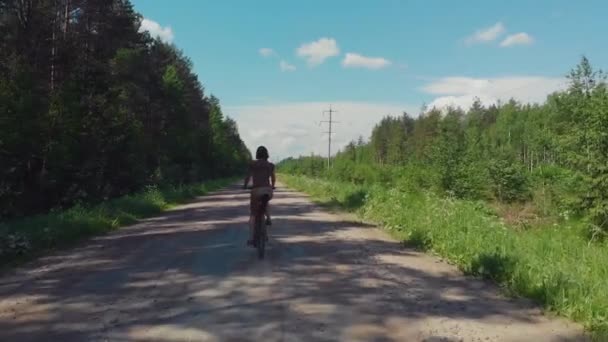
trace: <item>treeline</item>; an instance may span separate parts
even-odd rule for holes
[[[239,135],[235,122],[223,115],[217,98],[206,96],[189,59],[174,47],[139,31],[142,17],[136,13],[128,0],[0,0],[0,217],[12,217],[41,212],[79,202],[101,200],[129,193],[151,184],[192,182],[236,173],[251,157]]]
[[[608,226],[608,94],[605,75],[600,71],[595,71],[585,57],[568,75],[569,85],[567,90],[551,94],[544,104],[522,104],[512,100],[507,103],[485,107],[478,100],[466,111],[456,108],[441,110],[433,108],[414,118],[406,113],[399,117],[386,117],[374,127],[370,141],[357,140],[350,143],[334,158],[332,168],[327,171],[322,157],[310,157],[290,158],[278,164],[283,172],[321,176],[361,183],[402,184],[413,189],[427,188],[461,198],[495,200],[503,202],[533,201],[544,214],[553,214],[565,216],[582,215],[589,218],[593,235],[604,234]]]

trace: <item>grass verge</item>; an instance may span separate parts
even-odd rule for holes
[[[523,230],[513,229],[496,216],[485,203],[441,198],[430,193],[410,192],[406,189],[393,188],[388,189],[377,186],[368,187],[296,176],[281,175],[280,179],[289,186],[309,194],[319,203],[341,208],[359,214],[363,219],[382,225],[396,237],[410,245],[433,252],[451,261],[467,274],[479,276],[495,281],[510,294],[522,296],[533,300],[553,312],[584,324],[596,341],[608,341],[608,245],[590,244],[582,237],[580,224],[571,222]]]
[[[67,210],[6,222],[0,224],[0,267],[5,268],[17,265],[41,255],[53,249],[68,247],[88,237],[103,234],[123,226],[135,223],[140,219],[155,215],[178,204],[184,203],[192,199],[229,184],[233,180],[227,179],[206,182],[202,184],[164,187],[149,187],[142,192],[107,201],[95,206],[88,206],[77,205]]]

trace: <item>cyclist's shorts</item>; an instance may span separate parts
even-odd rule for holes
[[[258,201],[261,197],[265,195],[269,195],[269,199],[272,199],[273,195],[273,191],[272,187],[259,187],[257,188],[253,188],[251,192],[250,201],[250,210],[252,214],[254,214],[257,207]]]

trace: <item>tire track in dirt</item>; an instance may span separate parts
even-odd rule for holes
[[[306,195],[280,188],[272,202],[273,225],[270,229],[271,239],[266,260],[258,260],[254,250],[244,246],[247,235],[247,194],[235,186],[198,199],[194,202],[111,234],[93,239],[77,248],[43,258],[2,277],[0,281],[0,341],[350,341],[586,341],[581,328],[565,320],[543,316],[539,309],[525,301],[504,298],[493,284],[464,276],[453,267],[431,256],[403,247],[380,230],[322,210],[311,203]]]

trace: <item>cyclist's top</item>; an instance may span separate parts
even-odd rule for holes
[[[270,178],[274,171],[274,164],[269,162],[266,160],[256,160],[250,164],[249,171],[250,176],[251,174],[253,184],[252,186],[253,188],[266,187],[271,187]]]

